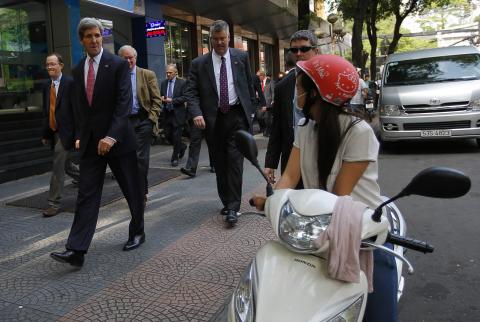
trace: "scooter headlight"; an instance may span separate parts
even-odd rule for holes
[[[352,322],[357,321],[362,308],[363,300],[364,296],[362,295],[353,303],[340,313],[334,317],[326,321],[329,322]]]
[[[257,281],[256,276],[255,260],[253,260],[247,268],[240,282],[235,290],[233,294],[233,300],[235,311],[235,322],[253,322],[255,315],[255,301],[256,285]]]
[[[325,231],[330,223],[332,214],[331,213],[314,216],[306,216],[296,213],[289,200],[283,206],[280,213],[278,234],[280,239],[296,251],[301,251],[305,252],[314,250],[317,248],[313,245],[313,241],[317,239],[322,232]]]

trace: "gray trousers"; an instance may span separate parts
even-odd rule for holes
[[[56,208],[60,208],[62,195],[64,188],[65,168],[65,164],[67,157],[69,151],[65,150],[57,134],[55,134],[54,139],[54,151],[53,162],[52,175],[50,181],[50,185],[48,201],[49,206]]]

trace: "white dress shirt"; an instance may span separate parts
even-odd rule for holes
[[[101,48],[101,50],[99,54],[97,56],[93,57],[94,61],[93,65],[95,78],[96,79],[98,69],[99,65],[103,52],[103,48]],[[90,56],[87,55],[84,65],[84,80],[85,88],[87,88],[87,81],[89,65]]]
[[[231,58],[228,48],[224,56],[226,60],[225,62],[227,71],[228,89],[229,105],[235,105],[238,101],[238,96],[235,89],[231,64]],[[218,96],[220,97],[220,80],[221,58],[222,56],[218,55],[213,49],[212,54],[212,58],[217,89]]]

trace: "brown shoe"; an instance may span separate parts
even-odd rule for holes
[[[43,211],[43,216],[46,217],[52,217],[60,213],[62,209],[53,207],[49,207]]]

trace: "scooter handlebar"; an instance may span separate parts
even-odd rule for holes
[[[431,253],[434,251],[434,247],[426,242],[418,240],[416,240],[412,238],[404,237],[397,235],[389,233],[386,241],[391,243],[397,245],[410,249],[421,252],[426,253]]]

